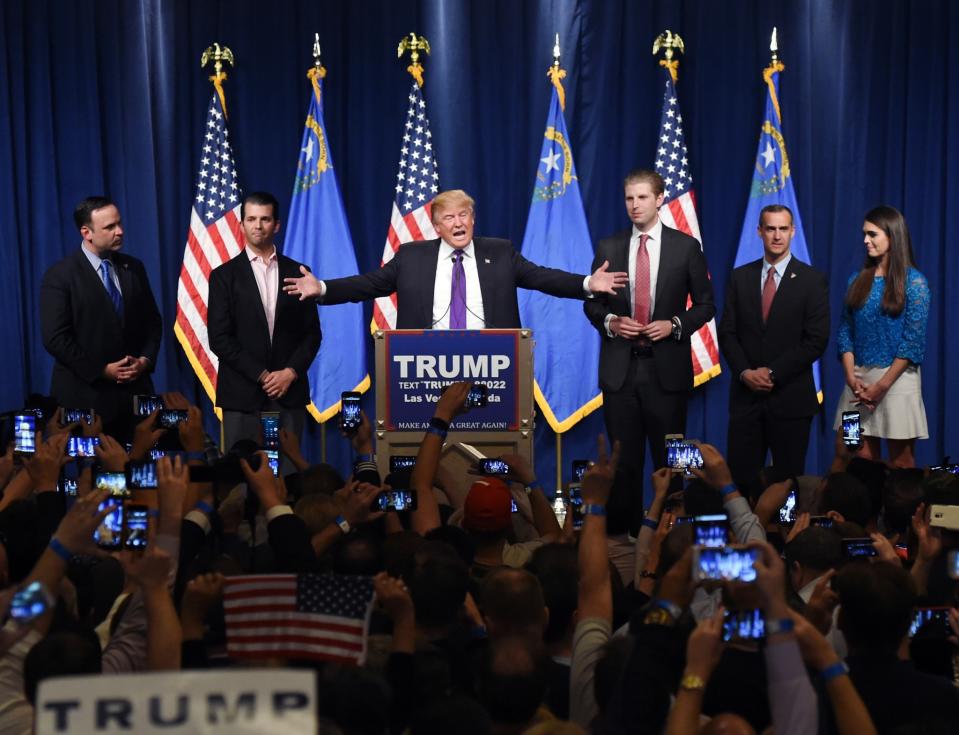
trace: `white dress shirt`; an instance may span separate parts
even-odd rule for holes
[[[662,244],[662,235],[663,225],[661,220],[657,217],[656,223],[645,233],[641,233],[634,224],[630,239],[627,260],[629,283],[630,318],[632,318],[635,307],[634,300],[636,277],[636,260],[641,234],[647,234],[646,247],[649,259],[650,273],[650,316],[655,310],[655,299]],[[616,316],[608,313],[604,321],[608,336],[614,336],[610,329],[610,321]]]
[[[450,329],[450,323],[453,258],[456,249],[441,239],[438,251],[431,320],[433,329]],[[465,280],[466,312],[466,329],[482,329],[486,327],[485,316],[473,240],[462,249]]]
[[[771,268],[775,270],[775,274],[774,278],[777,290],[785,273],[787,267],[792,257],[790,251],[784,258],[774,265],[770,264],[764,257],[761,271],[760,290],[761,295],[764,287],[768,272]]]
[[[275,245],[271,254],[264,258],[256,253],[251,247],[247,246],[245,250],[249,258],[258,290],[261,302],[267,322],[271,341],[273,336],[278,288],[278,263]]]

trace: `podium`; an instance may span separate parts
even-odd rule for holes
[[[449,479],[446,483],[450,502],[460,507],[474,477],[467,474],[478,456],[494,457],[504,453],[518,454],[533,463],[534,404],[533,399],[533,335],[530,329],[491,329],[487,330],[400,330],[378,331],[374,334],[375,359],[377,463],[382,477],[388,475],[391,456],[415,456],[441,393],[447,385],[465,380],[487,385],[489,402],[486,407],[474,408],[452,422],[443,450],[441,472]]]

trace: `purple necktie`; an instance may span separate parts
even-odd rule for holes
[[[450,312],[450,329],[466,329],[466,294],[465,271],[462,263],[463,255],[462,251],[455,251],[453,255]]]

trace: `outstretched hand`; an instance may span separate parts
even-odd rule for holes
[[[320,282],[309,270],[306,266],[300,265],[300,271],[303,275],[298,278],[289,277],[284,279],[284,285],[283,290],[288,294],[294,296],[298,296],[300,301],[310,298],[320,298],[322,290]]]
[[[628,286],[628,272],[609,272],[609,263],[607,259],[590,277],[588,283],[588,288],[590,292],[594,294],[599,293],[615,294],[615,289]]]

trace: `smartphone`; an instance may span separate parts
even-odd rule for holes
[[[703,464],[703,460],[699,448],[690,442],[680,439],[669,439],[666,441],[667,461],[667,466],[675,472],[682,472],[686,474],[691,474],[690,470],[693,468],[701,468]]]
[[[729,540],[728,535],[728,520],[725,514],[695,516],[692,520],[694,532],[694,544],[698,546],[717,548],[726,546]]]
[[[831,517],[823,515],[817,515],[815,516],[810,516],[809,524],[811,527],[832,528],[834,527],[834,521]]]
[[[510,470],[509,466],[504,460],[492,458],[484,458],[477,461],[477,466],[480,472],[485,475],[498,476],[504,476],[508,474]]]
[[[31,413],[21,413],[14,416],[14,453],[20,455],[33,455],[36,451],[36,426],[37,418],[35,414]]]
[[[760,640],[765,636],[763,612],[759,609],[739,610],[735,611],[727,609],[724,613],[723,628],[723,640],[727,642],[732,641]]]
[[[186,421],[188,417],[188,411],[180,409],[162,409],[157,416],[157,425],[162,428],[169,429],[177,429],[179,424]]]
[[[99,437],[92,437],[72,436],[68,439],[67,448],[67,452],[68,456],[73,457],[91,458],[96,456],[94,448],[99,445]]]
[[[785,502],[779,511],[779,522],[782,524],[791,524],[795,523],[797,515],[796,511],[797,493],[794,487],[789,493]]]
[[[125,472],[110,472],[98,470],[94,473],[94,489],[99,490],[105,489],[109,491],[112,498],[123,498],[132,496],[127,486]]]
[[[279,476],[279,466],[280,462],[279,457],[279,451],[275,449],[266,449],[265,453],[274,478]]]
[[[577,459],[572,461],[572,480],[575,482],[581,482],[583,476],[588,469],[591,461],[584,459]]]
[[[511,513],[515,513],[519,511],[519,508],[515,500],[516,499],[511,498]]]
[[[78,494],[78,480],[74,478],[68,478],[61,473],[58,483],[58,491],[63,495],[69,497],[76,497]]]
[[[263,438],[263,447],[267,449],[279,449],[279,441],[280,417],[278,412],[262,412],[260,416]]]
[[[959,530],[959,506],[955,505],[932,505],[929,510],[930,515],[929,522],[930,526],[942,528],[948,530]]]
[[[381,492],[374,500],[372,506],[372,510],[377,511],[402,511],[415,510],[417,506],[415,493],[410,490],[404,489]]]
[[[149,509],[146,505],[129,505],[125,507],[124,518],[125,523],[123,537],[123,548],[133,550],[146,550],[148,541]]]
[[[408,455],[395,455],[390,456],[389,465],[389,470],[391,474],[399,471],[408,470],[412,470],[416,462],[416,456]]]
[[[846,559],[852,559],[878,556],[878,552],[874,547],[872,539],[867,537],[859,538],[843,538],[842,543],[843,553]]]
[[[759,554],[759,550],[755,548],[721,547],[715,548],[696,546],[692,548],[694,554],[692,567],[694,579],[698,581],[708,580],[725,581],[735,581],[749,583],[756,581],[756,571],[753,565]]]
[[[85,423],[92,426],[94,419],[95,413],[94,409],[65,408],[62,411],[60,425],[65,426],[74,423]]]
[[[928,624],[939,627],[935,632],[943,634],[948,636],[953,634],[948,621],[949,606],[938,606],[936,607],[921,607],[915,609],[908,634],[910,638],[914,637],[919,631],[922,628]]]
[[[488,389],[486,384],[478,383],[473,385],[470,389],[465,402],[466,408],[474,408],[487,406],[488,400]]]
[[[581,530],[585,517],[583,500],[581,494],[581,485],[578,483],[570,483],[568,487],[569,509],[572,515],[572,525],[574,530]]]
[[[164,409],[164,403],[161,395],[151,394],[134,395],[134,415],[141,417],[149,416],[155,411],[159,411]]]
[[[359,428],[362,422],[361,409],[360,403],[361,397],[360,393],[356,392],[343,392],[341,395],[341,403],[340,426],[343,431],[352,432]]]
[[[21,625],[29,624],[45,614],[54,607],[55,601],[45,584],[39,581],[34,581],[21,589],[14,594],[11,600],[9,612],[11,618]]]
[[[862,447],[862,442],[860,416],[860,411],[847,411],[842,413],[841,419],[842,423],[843,443],[848,447]]]
[[[953,550],[948,552],[947,559],[947,574],[952,579],[959,579],[959,550]]]
[[[111,509],[94,533],[94,541],[99,548],[107,550],[120,550],[123,545],[123,532],[124,508],[123,499],[108,497],[101,504],[98,509],[98,514],[107,508]]]
[[[128,462],[125,469],[126,475],[127,487],[131,489],[153,489],[158,487],[157,465],[154,460]]]
[[[945,465],[931,466],[930,468],[930,472],[940,471],[944,471],[953,474],[959,474],[959,464],[943,464]]]
[[[154,448],[149,451],[149,456],[151,460],[156,461],[165,456],[168,453],[164,450]]]

